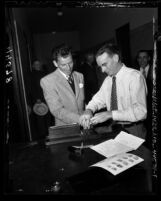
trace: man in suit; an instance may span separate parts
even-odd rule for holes
[[[79,123],[79,118],[82,113],[84,109],[84,78],[82,74],[75,71],[73,71],[73,60],[71,50],[67,45],[62,45],[52,50],[53,63],[57,69],[53,72],[46,76],[41,79],[40,84],[43,90],[44,96],[49,108],[50,112],[54,115],[55,119],[55,125],[59,126],[62,125],[70,124],[75,123]]]
[[[139,68],[139,69],[144,76],[146,80],[148,80],[152,79],[152,73],[151,58],[148,50],[140,50],[137,54],[137,60]]]
[[[151,148],[152,128],[152,96],[153,78],[153,74],[152,69],[150,52],[147,50],[139,50],[137,54],[137,61],[140,72],[142,73],[145,78],[147,86],[148,91],[147,98],[147,118],[145,122],[147,129],[148,133],[147,134],[147,145],[150,149]]]

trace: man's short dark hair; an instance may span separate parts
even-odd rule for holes
[[[150,54],[149,50],[142,49],[138,51],[137,56],[138,57],[140,53],[146,53],[150,58]]]
[[[106,43],[97,51],[96,56],[96,58],[106,52],[108,55],[113,56],[115,54],[117,54],[119,56],[119,60],[121,60],[121,53],[120,49],[117,45],[110,43]]]
[[[72,55],[71,50],[71,49],[68,45],[64,44],[62,44],[52,49],[52,59],[56,61],[57,61],[59,56],[64,57],[66,57],[70,55],[71,53]]]

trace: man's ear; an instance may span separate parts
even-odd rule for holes
[[[53,63],[55,67],[58,67],[58,65],[56,61],[54,60],[53,59]]]
[[[114,61],[117,62],[119,61],[119,56],[116,54],[114,54],[113,57]]]

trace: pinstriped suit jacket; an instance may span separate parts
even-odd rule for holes
[[[44,96],[45,99],[51,113],[54,115],[55,119],[55,125],[59,126],[74,123],[78,123],[79,119],[79,115],[83,112],[84,108],[84,78],[82,74],[75,71],[73,73],[74,82],[75,86],[75,95],[74,93],[70,86],[68,82],[58,69],[55,70],[55,71],[44,77],[40,80],[40,84],[43,90]]]

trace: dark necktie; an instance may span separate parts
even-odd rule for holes
[[[69,84],[70,84],[71,87],[74,93],[75,93],[75,90],[74,81],[71,75],[69,78],[68,76],[68,80],[67,78]]]
[[[145,67],[142,71],[142,73],[145,79],[146,79],[146,76]]]
[[[113,75],[112,82],[111,97],[111,108],[110,106],[111,111],[114,110],[118,110],[117,100],[116,85],[116,77],[114,76]]]

